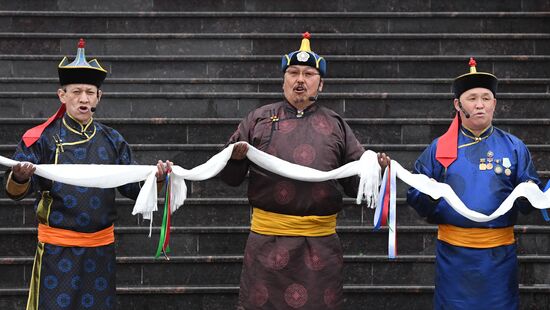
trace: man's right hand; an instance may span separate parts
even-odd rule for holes
[[[22,162],[12,167],[12,178],[18,183],[22,184],[27,183],[34,173],[36,169],[36,168],[32,163],[28,162]]]
[[[245,143],[236,143],[234,146],[231,157],[231,159],[237,160],[241,160],[245,158],[248,150],[248,145]]]

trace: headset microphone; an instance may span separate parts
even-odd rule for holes
[[[317,101],[320,91],[320,84],[317,90],[317,94],[314,96],[308,97],[309,101],[312,102],[313,102]]]
[[[93,114],[96,110],[96,107],[91,107],[90,109]]]
[[[459,103],[459,107],[460,109],[464,114],[466,118],[470,118],[470,114],[464,110],[464,107],[463,109],[462,104],[460,100],[458,101]]]

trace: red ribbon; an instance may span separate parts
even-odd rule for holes
[[[460,124],[460,119],[458,111],[450,126],[447,132],[440,137],[437,143],[436,154],[436,160],[438,161],[446,168],[452,164],[456,160],[457,156],[458,148],[458,132]]]
[[[26,131],[22,138],[26,146],[29,147],[33,145],[40,137],[43,132],[47,127],[51,123],[55,120],[61,118],[64,114],[66,110],[65,104],[62,104],[56,113],[53,115],[45,122]]]

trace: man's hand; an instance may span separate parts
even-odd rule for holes
[[[382,170],[383,170],[390,164],[391,160],[391,158],[384,153],[377,153],[378,161],[379,164]]]
[[[22,162],[12,167],[12,177],[15,182],[22,184],[27,183],[36,170],[36,168],[32,163],[28,162]]]
[[[160,159],[157,164],[157,171],[156,173],[157,181],[160,182],[164,181],[165,177],[166,174],[171,171],[173,163],[167,160],[166,161],[164,164]]]
[[[231,159],[237,160],[241,160],[245,158],[248,150],[248,145],[245,143],[236,143],[234,146],[231,157]]]

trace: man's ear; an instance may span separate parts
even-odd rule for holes
[[[455,98],[453,102],[455,110],[455,111],[459,112],[460,110],[459,103],[459,99],[457,99]]]
[[[64,96],[65,98],[66,91],[62,90],[64,89],[61,89],[61,88],[57,90],[57,94],[60,101],[60,102],[64,104],[65,102]]]
[[[321,77],[318,89],[318,92],[322,92],[324,83],[323,79]]]
[[[99,88],[97,93],[98,101],[98,105],[100,100],[101,100],[102,92]]]

